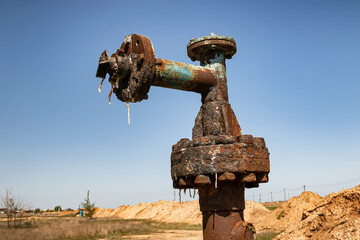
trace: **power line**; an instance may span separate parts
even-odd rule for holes
[[[271,203],[272,202],[277,199],[280,200],[281,198],[280,194],[283,193],[283,199],[281,200],[285,201],[287,200],[291,197],[289,196],[294,196],[298,194],[307,190],[309,191],[310,190],[317,193],[320,191],[323,194],[329,191],[326,190],[324,191],[325,188],[348,184],[356,182],[360,183],[360,178],[355,178],[357,179],[352,179],[350,180],[337,182],[333,183],[325,184],[307,185],[303,185],[298,187],[278,189],[277,191],[261,192],[256,194],[259,194],[259,201],[263,201],[260,199],[271,199]],[[253,196],[253,202],[254,200],[254,194],[252,194]],[[287,192],[288,196],[285,196]],[[316,188],[317,190],[313,189]],[[299,192],[297,193],[294,192]]]
[[[360,178],[356,178],[356,179],[349,180],[340,182],[325,184],[313,185],[309,185],[309,187],[322,187],[335,186],[345,184],[356,182],[360,182]]]

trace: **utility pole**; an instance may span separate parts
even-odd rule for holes
[[[272,193],[271,191],[271,202],[273,202],[273,198]]]
[[[304,191],[306,191],[306,189],[305,185],[303,185]]]
[[[261,204],[261,193],[259,193],[259,201]]]
[[[286,200],[286,192],[284,187],[284,203]]]

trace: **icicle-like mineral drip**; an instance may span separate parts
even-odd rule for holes
[[[115,85],[111,84],[111,88],[110,92],[108,96],[109,100],[109,105],[111,105],[111,97],[113,92],[113,88],[114,86]]]
[[[196,189],[194,189],[193,196],[194,199],[196,195]]]
[[[181,205],[181,189],[179,189],[179,201]]]
[[[189,197],[191,198],[192,197],[191,194],[191,189],[189,189]]]
[[[128,123],[130,126],[130,110],[129,103],[127,102],[128,116]]]
[[[98,89],[98,92],[101,93],[101,88],[103,83],[105,79],[106,78],[102,78],[101,84],[100,85]]]
[[[215,172],[215,188],[217,188],[217,172]]]

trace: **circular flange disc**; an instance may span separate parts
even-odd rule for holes
[[[120,48],[115,54],[120,55],[124,55],[130,58],[132,62],[132,68],[129,76],[128,76],[122,80],[120,85],[120,89],[114,89],[114,91],[117,96],[121,101],[130,102],[138,102],[144,99],[147,99],[147,94],[150,88],[153,77],[155,73],[154,69],[156,60],[154,50],[151,42],[149,38],[143,35],[131,34],[125,38]]]
[[[216,50],[220,51],[224,53],[225,58],[230,59],[236,52],[236,44],[235,40],[231,37],[222,36],[218,36],[214,34],[210,34],[209,36],[202,37],[194,39],[191,39],[187,47],[188,56],[194,61],[195,60],[199,60],[203,59],[205,54],[210,50]]]

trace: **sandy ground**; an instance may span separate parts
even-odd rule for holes
[[[303,212],[301,220],[290,226],[281,234],[276,237],[277,240],[283,239],[292,240],[312,239],[317,240],[329,239],[344,240],[360,240],[360,184],[357,187],[343,190],[337,193],[333,193],[325,197],[314,207],[310,208]]]
[[[188,201],[180,203],[176,201],[166,201],[162,200],[154,203],[142,203],[132,206],[127,206],[123,205],[116,209],[97,209],[94,216],[98,218],[105,217],[117,217],[125,219],[145,219],[162,222],[173,223],[201,224],[202,220],[202,216],[199,209],[199,205],[198,201]]]
[[[291,226],[302,220],[302,213],[306,210],[314,207],[322,200],[321,196],[313,192],[305,191],[301,195],[291,198],[276,209],[270,212],[262,218],[254,218],[252,222],[258,231],[272,231],[279,232],[284,230],[290,226]]]
[[[274,238],[277,240],[303,240],[308,239],[321,240],[325,239],[330,240],[334,239],[349,240],[360,240],[360,185],[353,188],[343,190],[337,193],[333,193],[323,198],[315,193],[309,192],[304,192],[300,195],[292,198],[286,202],[281,204],[277,209],[270,211],[261,204],[256,202],[246,201],[245,206],[244,217],[247,222],[253,223],[257,233],[268,232],[283,232]],[[142,203],[132,206],[121,206],[116,209],[96,209],[95,218],[147,219],[160,222],[175,223],[202,224],[202,219],[198,201],[186,202],[181,203],[174,201],[161,201],[153,203]],[[182,240],[202,240],[202,230],[165,230],[160,233],[155,233],[147,235],[136,235],[128,236],[118,239],[153,239],[161,240],[165,239]],[[55,218],[59,216],[74,215],[76,211],[71,212],[51,213],[44,213],[46,218]]]
[[[300,195],[292,198],[273,211],[266,209],[263,205],[256,202],[246,201],[246,207],[244,213],[245,220],[254,224],[257,232],[284,232],[276,237],[277,240],[285,239],[290,240],[313,239],[317,240],[328,239],[339,239],[360,240],[360,184],[359,186],[341,191],[337,193],[333,193],[323,198],[317,194],[310,192],[304,192]],[[201,224],[201,213],[199,209],[198,201],[178,203],[178,202],[159,201],[155,203],[143,203],[133,206],[121,206],[116,209],[98,209],[96,212],[96,217],[116,217],[128,219],[147,219],[162,222],[170,222],[194,224]],[[202,239],[202,231],[168,231],[165,233],[160,233],[143,236],[133,236],[129,239]]]
[[[156,233],[148,235],[134,235],[121,238],[122,239],[128,239],[149,240],[170,240],[168,239],[175,240],[202,240],[202,231],[200,230],[167,230],[169,231],[164,231],[161,233]]]
[[[202,215],[199,208],[198,200],[194,201],[189,201],[180,203],[176,201],[162,201],[164,200],[153,203],[142,203],[132,206],[121,206],[116,209],[97,209],[95,213],[94,217],[98,218],[107,217],[117,217],[125,219],[145,219],[162,222],[175,223],[202,224]],[[244,213],[245,220],[251,222],[263,219],[270,211],[261,204],[253,201],[246,201],[245,204],[246,207]]]

